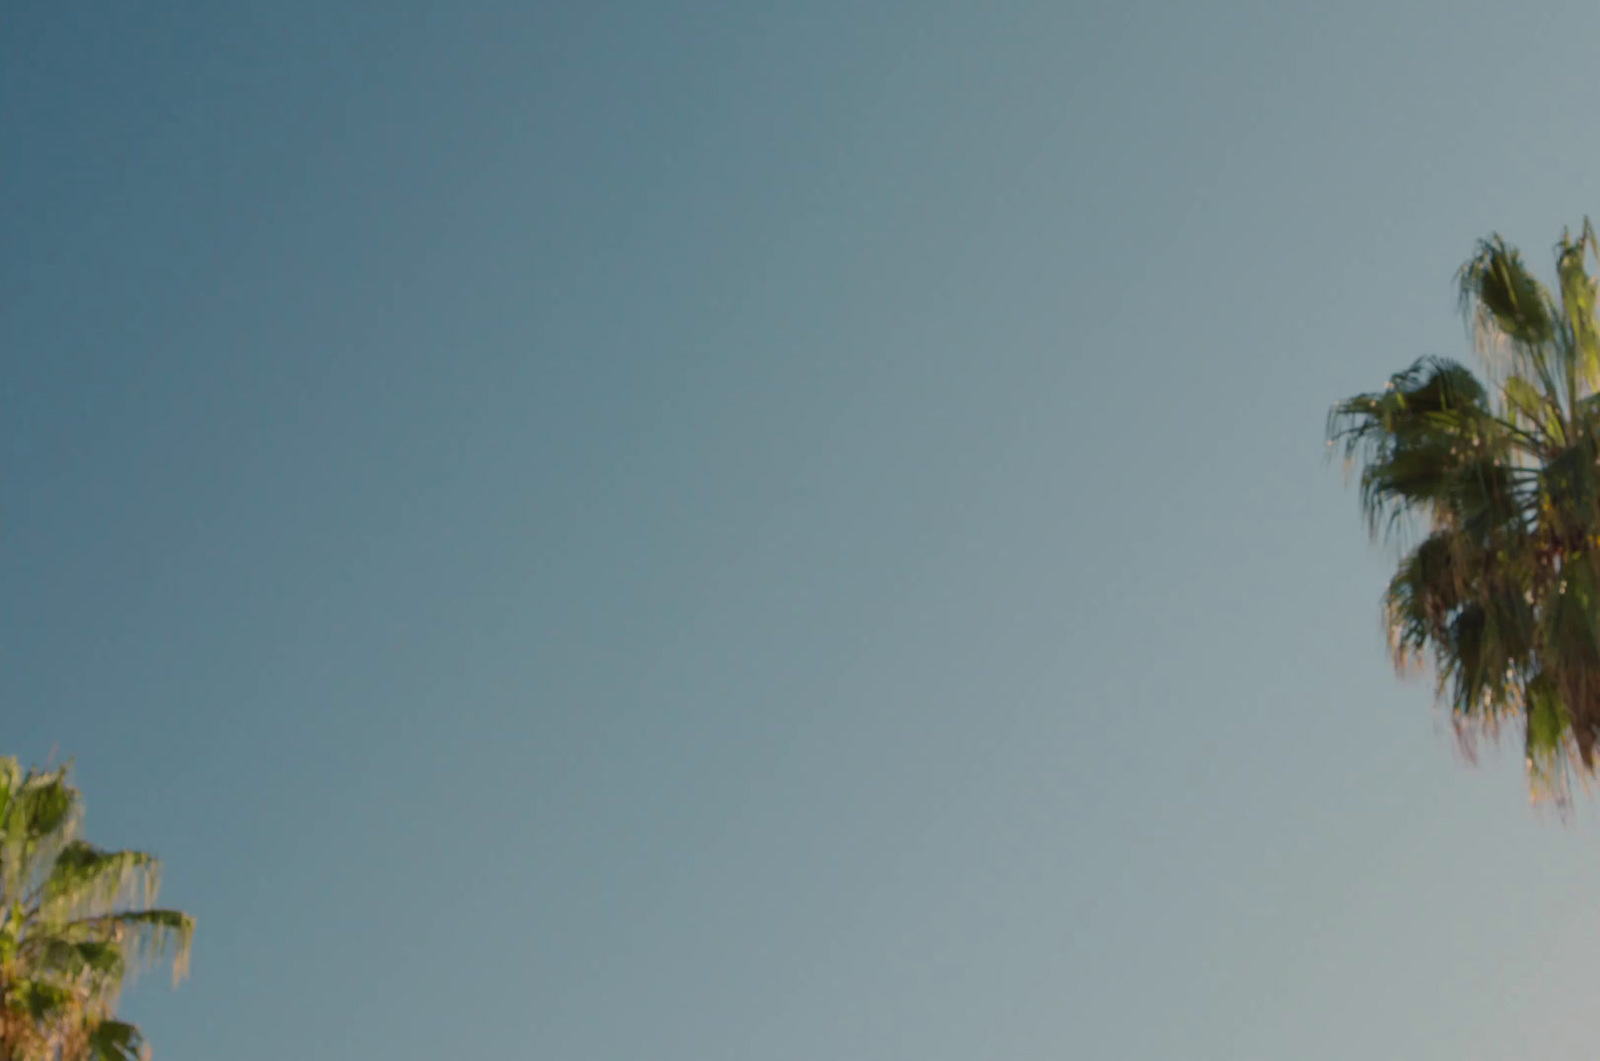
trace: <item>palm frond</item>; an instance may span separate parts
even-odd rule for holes
[[[1471,372],[1456,362],[1440,358],[1424,358],[1392,377],[1383,391],[1359,395],[1335,406],[1329,416],[1329,442],[1342,451],[1347,464],[1361,463],[1361,500],[1371,533],[1377,534],[1409,509],[1441,501],[1450,490],[1452,478],[1476,456],[1503,453],[1511,443],[1487,403],[1487,392]]]
[[[1553,339],[1555,332],[1556,309],[1546,289],[1528,270],[1517,249],[1509,245],[1497,234],[1479,242],[1474,254],[1462,267],[1457,276],[1461,307],[1473,327],[1474,335],[1484,352],[1492,352],[1506,339],[1524,355],[1538,351]]]
[[[165,909],[142,909],[79,919],[61,926],[58,931],[63,938],[76,941],[115,940],[132,972],[171,961],[174,984],[187,975],[195,923],[193,918],[181,911]]]
[[[49,865],[58,851],[75,837],[81,813],[81,797],[67,781],[69,766],[46,772],[21,774],[10,788],[0,826],[0,899],[14,901],[36,885],[37,874]]]
[[[160,884],[160,862],[150,854],[136,851],[104,851],[82,840],[74,840],[65,845],[57,855],[49,874],[40,888],[39,903],[45,917],[67,917],[104,910],[119,902],[149,903],[155,901]]]
[[[1596,309],[1597,282],[1587,271],[1585,260],[1590,253],[1600,259],[1600,243],[1590,222],[1586,219],[1576,238],[1564,231],[1556,250],[1563,325],[1576,379],[1591,393],[1600,387],[1600,328],[1597,324]]]

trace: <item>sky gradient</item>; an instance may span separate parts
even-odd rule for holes
[[[75,758],[91,839],[161,854],[168,901],[198,916],[193,976],[175,992],[151,976],[125,1000],[163,1061],[481,1057],[675,1061],[1575,1059],[1592,1057],[1600,872],[1592,801],[1567,825],[1528,806],[1514,746],[1465,765],[1423,682],[1397,683],[1387,665],[1377,606],[1386,566],[1322,442],[1327,407],[1427,353],[1469,357],[1450,282],[1477,237],[1500,230],[1546,274],[1559,228],[1595,212],[1594,4],[950,3],[262,3],[63,6],[23,1],[1,15],[0,406],[0,752]]]

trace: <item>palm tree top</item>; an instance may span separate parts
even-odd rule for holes
[[[1553,291],[1532,275],[1518,250],[1496,234],[1480,241],[1457,275],[1460,304],[1482,361],[1482,377],[1450,358],[1424,357],[1391,377],[1383,389],[1346,399],[1330,411],[1328,439],[1360,473],[1360,500],[1372,536],[1399,541],[1405,549],[1384,601],[1394,663],[1402,672],[1428,662],[1436,675],[1438,696],[1463,734],[1496,733],[1508,721],[1521,719],[1534,790],[1563,796],[1571,776],[1592,773],[1600,720],[1600,327],[1596,320],[1596,280],[1587,263],[1600,257],[1595,229],[1587,219],[1577,232],[1564,231],[1554,250],[1556,283]]]
[[[116,1002],[124,982],[141,969],[170,963],[175,983],[187,972],[194,920],[180,911],[156,907],[161,867],[156,857],[140,851],[105,851],[81,839],[82,797],[70,780],[70,764],[43,770],[23,769],[16,758],[0,757],[0,1061],[88,1061],[133,1061],[149,1052],[137,1027],[116,1019]]]

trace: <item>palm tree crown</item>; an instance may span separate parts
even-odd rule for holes
[[[1455,361],[1426,357],[1391,378],[1384,389],[1341,401],[1330,413],[1329,440],[1359,467],[1362,505],[1374,535],[1397,534],[1408,546],[1387,589],[1385,611],[1395,665],[1401,670],[1431,660],[1439,696],[1464,734],[1495,733],[1503,723],[1520,720],[1534,792],[1564,795],[1572,772],[1592,773],[1600,722],[1600,329],[1596,320],[1596,280],[1585,263],[1600,252],[1594,228],[1587,221],[1576,236],[1565,232],[1555,248],[1557,290],[1553,294],[1530,273],[1517,250],[1495,235],[1483,241],[1458,274],[1461,303],[1486,367],[1483,380]]]
[[[0,758],[0,1061],[132,1061],[148,1053],[138,1028],[115,1018],[115,1004],[125,978],[139,968],[170,960],[175,982],[186,970],[194,921],[180,911],[152,908],[159,882],[159,861],[140,851],[104,851],[78,838],[82,797],[69,781],[69,767],[24,772],[15,758]]]

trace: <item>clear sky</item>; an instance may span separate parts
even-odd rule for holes
[[[125,1002],[164,1060],[520,1058],[671,1061],[1589,1059],[1600,948],[1600,847],[1593,802],[1568,826],[1527,805],[1515,747],[1464,764],[1423,683],[1400,684],[1387,669],[1377,602],[1386,567],[1321,441],[1326,408],[1428,352],[1467,356],[1450,280],[1477,237],[1499,229],[1545,270],[1560,226],[1597,212],[1595,4],[993,3],[9,3],[0,22],[0,483],[4,752],[75,757],[92,838],[163,855],[167,898],[199,918],[193,976],[176,992],[150,977]]]

